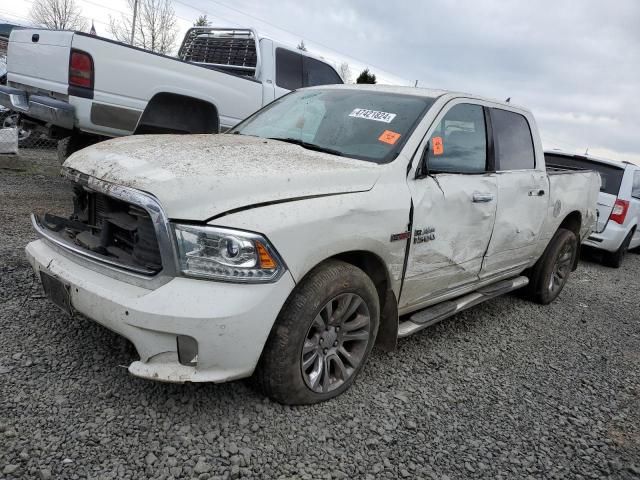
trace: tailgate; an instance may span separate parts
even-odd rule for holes
[[[601,233],[605,228],[614,205],[617,197],[614,195],[604,192],[600,192],[597,203],[598,219],[596,228],[596,232]]]
[[[60,31],[28,29],[24,30],[13,30],[10,37],[7,57],[8,81],[33,87],[39,90],[67,94],[68,86],[68,67],[70,50],[74,33],[69,31]]]

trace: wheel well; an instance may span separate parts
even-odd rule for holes
[[[398,318],[398,313],[397,300],[392,290],[388,272],[386,265],[382,259],[373,253],[366,251],[352,251],[336,255],[331,258],[340,260],[353,265],[361,269],[371,278],[376,288],[380,303],[380,323],[377,337],[376,338],[376,345],[385,351],[390,351],[395,350],[397,342]]]
[[[170,93],[158,93],[152,97],[142,115],[134,134],[157,133],[188,133],[192,134],[205,133],[219,133],[219,120],[217,108],[212,104],[206,101],[182,95]]]
[[[568,229],[574,233],[578,238],[580,240],[579,236],[582,222],[581,213],[577,211],[573,211],[564,218],[559,227],[560,228]]]

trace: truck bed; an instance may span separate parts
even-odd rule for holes
[[[196,91],[199,99],[217,107],[221,129],[229,128],[262,106],[263,86],[254,76],[241,75],[224,70],[217,66],[194,63],[81,32],[38,30],[27,30],[12,31],[9,47],[8,85],[35,93],[39,93],[69,102],[75,109],[77,120],[85,132],[103,135],[118,136],[131,134],[149,101],[158,93],[193,96]],[[91,99],[77,94],[68,85],[69,56],[72,49],[88,53],[94,61],[95,80]],[[105,112],[110,120],[123,119],[118,125],[100,123],[100,118],[105,118]]]

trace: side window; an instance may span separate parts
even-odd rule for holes
[[[312,58],[306,57],[304,59],[304,87],[321,85],[342,84],[342,80],[332,67],[322,62]]]
[[[492,128],[494,133],[497,165],[497,170],[512,170],[535,169],[535,156],[533,142],[530,127],[525,117],[516,113],[495,108],[491,110],[491,116]]]
[[[430,139],[429,144],[430,151],[428,169],[435,172],[464,173],[482,173],[486,171],[487,161],[486,128],[483,107],[478,105],[464,104],[459,104],[450,109],[437,126]]]
[[[634,173],[632,188],[632,197],[633,197],[640,200],[640,170],[636,170]]]
[[[276,83],[278,87],[284,88],[290,90],[294,90],[302,87],[303,83],[303,56],[285,49],[277,48],[276,51]]]

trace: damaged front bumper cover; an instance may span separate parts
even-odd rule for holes
[[[29,244],[26,248],[27,257],[37,275],[41,271],[65,284],[72,309],[130,340],[137,349],[140,359],[129,366],[129,373],[140,377],[167,382],[222,382],[250,376],[255,368],[277,315],[294,286],[293,279],[288,271],[277,282],[268,284],[236,284],[177,277],[153,289],[134,285],[92,269],[90,265],[79,261],[62,246],[40,239]],[[180,364],[178,351],[179,337],[189,337],[197,343],[197,357],[191,365]]]
[[[0,86],[0,105],[34,119],[69,130],[74,129],[75,115],[75,111],[73,106],[64,101],[41,95],[31,95],[27,92],[16,88],[5,86]]]

